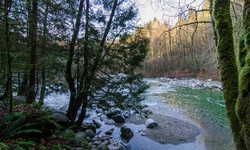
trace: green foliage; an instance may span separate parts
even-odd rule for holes
[[[15,143],[12,144],[14,145],[10,146],[14,149],[23,150],[29,149],[35,147],[36,143],[35,142],[30,140],[26,141],[23,140],[19,141],[21,140],[16,140]]]
[[[94,84],[93,89],[90,90],[95,92],[90,100],[94,103],[100,103],[99,107],[103,109],[108,109],[109,104],[115,104],[115,106],[120,108],[123,109],[133,109],[135,110],[141,107],[140,102],[145,98],[143,93],[144,93],[147,88],[149,87],[143,80],[142,76],[138,75],[136,75],[116,74],[118,75],[112,75],[103,77],[98,80],[99,82],[95,81],[96,84]]]
[[[41,133],[41,131],[36,129],[33,129],[33,127],[39,123],[35,122],[33,123],[31,122],[26,122],[28,116],[27,115],[20,112],[12,112],[14,113],[7,114],[4,119],[0,124],[0,135],[1,135],[0,139],[7,139],[7,140],[24,136],[24,135],[32,133],[37,134],[35,133],[39,134]]]
[[[45,112],[41,111],[38,107],[30,105],[28,106],[24,106],[20,105],[20,106],[15,107],[15,111],[11,113],[6,114],[0,123],[0,140],[7,141],[13,141],[9,143],[12,143],[14,149],[29,149],[30,147],[34,147],[36,142],[34,141],[38,138],[46,137],[47,136],[52,133],[52,131],[55,127],[54,125],[53,127],[53,122]]]
[[[75,134],[74,131],[68,129],[68,130],[60,132],[58,132],[54,135],[58,138],[60,138],[60,140],[69,142],[71,141],[75,143],[81,143],[78,145],[81,145],[83,149],[89,149],[88,143],[85,138],[75,138]],[[54,145],[52,146],[56,149],[59,148],[59,149],[60,150],[60,148],[70,149],[72,149],[72,147],[69,147],[69,143],[68,145],[66,144],[60,144],[58,145]]]
[[[1,150],[7,150],[8,148],[8,147],[5,143],[1,142],[0,141],[0,146]]]

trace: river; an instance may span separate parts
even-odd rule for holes
[[[236,150],[233,141],[232,136],[230,132],[227,118],[223,96],[221,91],[213,87],[220,87],[221,85],[217,82],[205,82],[193,79],[189,80],[185,80],[169,79],[162,82],[158,79],[147,79],[146,81],[150,83],[150,88],[148,91],[148,100],[145,102],[148,103],[152,110],[156,111],[160,111],[168,109],[169,116],[172,116],[176,118],[187,120],[193,122],[204,130],[204,142],[207,150]],[[158,101],[154,101],[157,97]],[[151,97],[154,96],[154,99]]]
[[[211,81],[206,82],[194,79],[189,79],[183,80],[162,78],[164,79],[144,79],[150,86],[146,93],[146,99],[143,103],[148,105],[149,109],[156,113],[163,114],[178,119],[190,122],[202,129],[202,134],[197,138],[196,142],[176,145],[167,144],[163,145],[156,142],[135,132],[134,137],[130,140],[128,144],[132,150],[149,150],[153,149],[162,150],[184,150],[188,149],[193,150],[235,150],[235,148],[232,137],[230,133],[228,122],[226,115],[224,102],[222,92],[213,87],[221,87],[220,83]],[[54,108],[63,109],[67,107],[69,96],[64,94],[59,95],[55,94],[52,94],[45,99],[45,104]],[[119,127],[113,126],[103,125],[100,130],[106,130],[111,128],[115,128],[114,135],[114,140],[118,141],[120,140],[119,133]],[[135,125],[127,122],[126,125],[135,131],[141,130],[145,130],[145,125]]]

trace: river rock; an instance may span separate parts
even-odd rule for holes
[[[86,138],[87,134],[84,132],[79,132],[75,134],[75,138],[80,138],[78,139]]]
[[[86,132],[86,136],[91,137],[89,138],[94,138],[95,137],[95,133],[92,131],[94,130],[88,129],[84,132]]]
[[[102,114],[103,112],[103,110],[102,109],[98,109],[97,107],[96,112],[98,114]]]
[[[98,141],[94,141],[92,144],[97,146],[101,144],[103,142],[100,140],[96,140]]]
[[[109,150],[128,150],[120,143],[114,143],[109,145],[108,146]]]
[[[108,135],[112,135],[114,131],[114,128],[112,128],[108,130],[104,132],[104,133]]]
[[[86,112],[85,117],[86,118],[87,118],[91,116],[91,113],[90,112]]]
[[[99,118],[94,118],[93,121],[94,125],[98,128],[100,128],[102,125],[102,123]]]
[[[59,107],[59,111],[66,112],[68,110],[68,106],[66,105],[62,106],[60,109]]]
[[[120,132],[121,130],[121,136],[127,139],[131,139],[133,136],[134,135],[131,129],[126,126],[122,126]]]
[[[128,118],[132,116],[132,114],[130,110],[126,110],[123,112],[123,116],[126,118]]]
[[[122,114],[118,114],[113,116],[112,117],[112,118],[115,122],[120,123],[124,123],[125,122],[125,118]]]
[[[69,121],[68,117],[60,113],[55,113],[51,115],[51,119],[52,118],[59,121],[60,122],[64,123],[68,123]]]
[[[109,110],[108,109],[107,114],[106,112],[107,117],[111,118],[111,117],[121,113],[121,109],[117,108],[113,108]]]
[[[109,118],[105,115],[103,113],[100,117],[100,120],[103,121],[107,120]]]
[[[74,143],[76,147],[82,147],[83,145],[82,141],[81,143],[82,140],[81,139],[86,139],[87,137],[85,136],[87,136],[85,132],[79,132],[75,134],[75,139],[79,139],[81,140],[74,140]]]
[[[146,127],[149,128],[153,128],[157,126],[158,126],[157,122],[156,122],[152,119],[147,119],[145,123]]]
[[[112,136],[110,135],[103,135],[98,138],[103,141],[106,140],[112,139]]]
[[[84,138],[87,140],[85,141],[91,142],[93,140],[89,137]]]
[[[91,123],[87,124],[87,125],[85,130],[90,129],[95,133],[96,133],[96,125],[92,123]]]
[[[105,124],[110,125],[115,125],[116,123],[113,119],[109,119],[105,121]]]
[[[109,141],[106,140],[104,141],[99,145],[98,144],[98,149],[101,150],[108,150],[108,147]]]

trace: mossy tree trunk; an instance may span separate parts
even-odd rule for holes
[[[240,53],[240,65],[242,69],[239,77],[238,70],[236,60],[233,31],[232,21],[230,11],[230,0],[214,0],[213,11],[213,17],[215,21],[215,28],[217,36],[217,50],[219,62],[219,66],[224,95],[225,102],[226,106],[227,114],[236,147],[239,150],[245,150],[250,149],[250,141],[249,137],[250,129],[249,127],[250,123],[250,109],[249,105],[250,99],[250,79],[249,81],[250,73],[250,53],[246,54]],[[244,9],[244,20],[246,20],[249,13],[245,12],[250,8],[248,7],[248,9]],[[244,49],[247,47],[247,42],[243,42],[245,43]],[[245,29],[248,29],[249,25],[245,25]],[[246,0],[244,5],[249,7],[249,4],[246,5]]]
[[[240,42],[239,53],[240,70],[239,81],[239,95],[237,105],[237,113],[240,120],[241,130],[241,134],[244,140],[245,145],[246,149],[250,149],[250,98],[250,0],[245,0],[244,2],[243,17],[243,27],[245,32],[244,32]]]

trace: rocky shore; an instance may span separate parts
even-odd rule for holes
[[[84,145],[80,142],[76,142],[74,149],[81,150],[85,149],[96,150],[122,150],[133,149],[129,144],[130,139],[135,138],[133,134],[138,134],[141,136],[146,137],[158,143],[163,144],[169,144],[176,145],[184,143],[191,143],[195,142],[197,135],[201,134],[201,130],[196,126],[186,121],[177,119],[167,116],[160,114],[149,114],[145,117],[138,114],[134,114],[129,111],[124,111],[117,109],[112,109],[106,112],[101,112],[99,111],[90,113],[83,123],[80,131],[75,132],[75,137],[79,139],[83,139],[87,141],[88,145]],[[66,123],[69,121],[62,113],[55,112],[52,116],[56,119]],[[126,124],[133,124],[136,126],[143,126],[143,128],[138,130],[132,129],[126,126]],[[114,130],[119,130],[118,132],[114,132]],[[121,139],[117,139],[118,136]],[[105,126],[105,128],[102,127]]]

